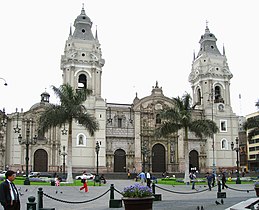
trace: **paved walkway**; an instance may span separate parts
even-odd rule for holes
[[[213,188],[212,191],[202,191],[208,187],[205,185],[200,185],[196,186],[196,190],[191,190],[191,185],[172,186],[166,185],[158,185],[171,191],[176,191],[173,193],[157,188],[156,189],[156,194],[162,194],[162,201],[155,201],[153,205],[153,210],[192,210],[197,210],[197,206],[203,206],[205,210],[222,210],[247,199],[256,197],[254,190],[248,193],[245,191],[237,191],[240,190],[253,190],[253,184],[242,184],[240,185],[230,185],[230,187],[237,190],[226,189],[221,192],[226,192],[227,198],[224,199],[224,204],[216,205],[214,201],[221,201],[215,197],[217,197],[217,187]],[[88,193],[79,191],[79,187],[72,187],[62,186],[58,187],[52,186],[43,186],[43,192],[58,199],[66,201],[87,201],[95,198],[101,195],[110,189],[110,184],[113,184],[118,191],[122,191],[124,187],[136,183],[132,180],[108,180],[107,184],[103,186],[90,186]],[[110,191],[108,193],[94,201],[80,204],[70,204],[58,201],[48,198],[45,195],[43,198],[44,208],[55,208],[55,210],[72,210],[70,209],[79,210],[122,210],[125,208],[109,208]],[[39,186],[32,186],[17,186],[21,187],[20,191],[23,195],[21,196],[22,210],[26,210],[26,204],[29,196],[35,196],[37,202],[37,194]],[[115,199],[120,199],[121,197],[120,193],[115,192]],[[190,194],[174,193],[176,192],[194,192]],[[0,207],[0,210],[4,209]]]

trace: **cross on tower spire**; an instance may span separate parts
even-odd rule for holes
[[[208,28],[208,20],[206,20],[206,28]]]

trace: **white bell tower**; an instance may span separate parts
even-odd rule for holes
[[[81,13],[74,21],[74,32],[70,26],[70,33],[65,45],[64,53],[61,57],[61,67],[63,80],[63,84],[70,84],[76,91],[80,91],[80,89],[88,89],[92,90],[92,94],[86,97],[84,104],[88,112],[96,118],[99,123],[99,129],[92,138],[88,133],[83,125],[82,127],[78,122],[74,122],[73,127],[73,169],[78,169],[88,167],[92,170],[96,168],[96,164],[95,157],[96,159],[95,148],[97,141],[100,145],[99,160],[99,167],[104,169],[106,163],[105,156],[105,150],[106,144],[105,140],[106,126],[106,104],[101,95],[101,84],[102,68],[106,62],[102,57],[102,53],[96,30],[94,37],[91,28],[92,30],[92,21],[86,14],[83,6]]]
[[[207,144],[207,167],[210,168],[215,169],[231,167],[235,166],[235,162],[236,158],[235,153],[231,149],[231,142],[233,142],[238,135],[238,119],[232,110],[230,98],[230,81],[233,76],[229,69],[225,53],[225,49],[223,46],[223,54],[218,49],[216,43],[217,40],[214,34],[211,33],[207,24],[206,27],[205,32],[201,37],[199,42],[200,44],[200,49],[197,56],[194,55],[191,72],[189,76],[189,81],[192,86],[192,95],[194,106],[197,109],[203,110],[205,118],[213,120],[219,128],[219,132],[211,139],[208,139]]]

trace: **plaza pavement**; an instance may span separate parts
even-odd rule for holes
[[[223,205],[216,205],[215,202],[221,200],[216,198],[218,189],[216,187],[209,191],[205,191],[197,193],[187,194],[172,193],[158,188],[156,188],[156,194],[162,194],[162,201],[154,201],[153,206],[153,210],[192,210],[197,210],[197,206],[203,206],[205,210],[222,210],[242,201],[252,198],[256,198],[255,191],[250,192],[231,190],[230,189],[222,190],[222,192],[226,192],[226,197]],[[115,189],[122,191],[124,187],[135,183],[134,180],[108,180],[106,185],[100,186],[89,186],[89,192],[87,193],[80,191],[78,186],[68,187],[70,186],[43,186],[43,192],[53,197],[66,201],[86,201],[98,197],[110,189],[110,184],[114,184]],[[43,195],[43,208],[55,208],[55,210],[122,210],[125,208],[109,208],[110,191],[108,193],[94,201],[81,204],[70,204],[53,200]],[[35,196],[37,201],[37,194],[39,186],[29,185],[31,186],[18,186],[22,194],[21,199],[21,210],[27,210],[26,204],[29,196]],[[195,190],[191,190],[191,185],[169,186],[171,185],[158,185],[169,190],[177,192],[195,192],[203,190],[208,187],[205,185],[197,185]],[[230,185],[231,188],[245,190],[253,190],[253,184],[244,184],[238,185]],[[115,192],[115,199],[120,199],[121,197],[120,193]],[[0,207],[0,210],[4,209]]]

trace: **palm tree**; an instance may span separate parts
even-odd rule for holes
[[[72,171],[72,125],[73,119],[78,120],[87,130],[92,137],[95,132],[99,128],[98,123],[94,117],[89,114],[84,106],[82,105],[85,99],[86,95],[90,95],[92,91],[88,89],[83,89],[80,91],[75,91],[71,86],[67,84],[63,84],[58,88],[51,86],[54,92],[60,100],[60,105],[55,105],[53,104],[44,111],[40,117],[39,128],[42,132],[43,131],[53,126],[61,126],[65,123],[68,123],[68,133],[67,156],[67,182],[73,182]]]
[[[187,182],[189,181],[189,161],[188,138],[188,132],[194,132],[196,136],[202,138],[202,136],[206,136],[211,137],[217,132],[218,132],[218,128],[215,122],[211,120],[205,119],[197,119],[192,115],[192,111],[191,102],[192,100],[190,95],[186,93],[181,97],[183,98],[178,97],[174,98],[174,107],[163,110],[161,114],[162,123],[160,127],[157,129],[156,133],[161,136],[166,137],[177,132],[182,128],[184,132],[184,146],[185,168],[185,174],[184,181]]]

